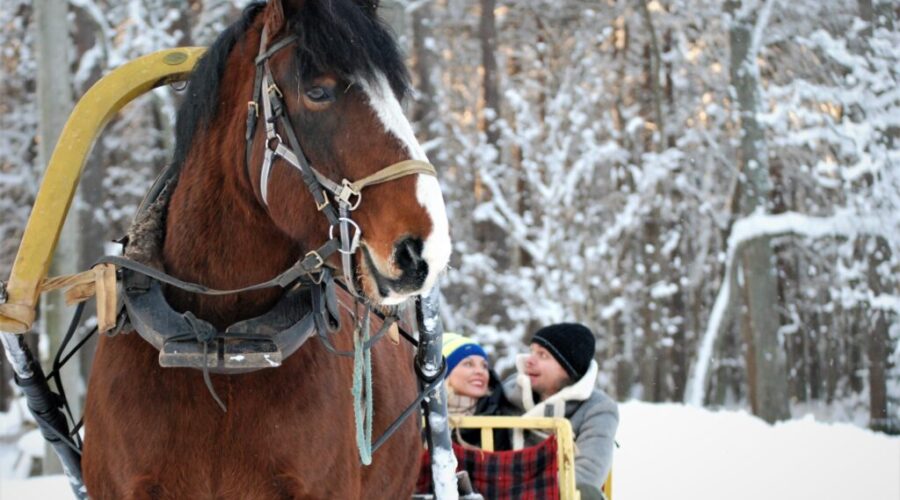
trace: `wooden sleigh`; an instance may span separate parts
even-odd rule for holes
[[[562,500],[578,500],[580,495],[576,487],[574,434],[570,423],[566,418],[498,416],[450,416],[450,426],[455,429],[479,429],[481,448],[454,445],[460,471],[465,470],[475,492],[487,498],[558,498]],[[544,443],[529,449],[494,453],[494,429],[521,429],[546,431],[550,436]],[[612,473],[601,488],[607,500],[612,500]],[[423,476],[421,484],[427,483],[427,468],[423,468]],[[521,484],[510,485],[510,478],[516,478]],[[518,461],[513,472],[510,465],[513,459]],[[546,476],[552,476],[553,484],[546,484]],[[539,468],[545,468],[552,474],[546,474]],[[539,460],[539,466],[535,467],[535,459]]]

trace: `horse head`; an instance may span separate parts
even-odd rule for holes
[[[397,46],[377,16],[372,2],[292,0],[269,1],[262,14],[261,44],[271,53],[257,57],[258,71],[263,72],[263,87],[276,86],[278,90],[260,89],[285,106],[281,112],[287,119],[274,123],[274,137],[261,125],[254,134],[248,168],[254,191],[276,226],[307,250],[316,249],[340,229],[320,212],[324,202],[336,207],[335,192],[316,197],[305,183],[301,169],[275,154],[270,165],[265,158],[280,146],[292,149],[287,134],[295,134],[294,155],[311,166],[323,185],[346,186],[410,159],[427,166],[427,158],[401,108],[400,100],[408,93],[408,77]],[[353,247],[352,281],[373,301],[389,306],[430,289],[449,260],[450,241],[444,203],[436,177],[423,170],[348,192],[351,213],[339,214],[343,220],[349,219],[350,238],[358,238]],[[331,265],[339,267],[340,256],[336,254],[329,259]]]

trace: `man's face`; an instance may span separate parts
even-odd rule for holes
[[[533,342],[530,346],[530,355],[526,358],[525,367],[525,371],[531,382],[532,389],[540,395],[542,400],[554,394],[567,384],[569,380],[568,374],[556,360],[547,349]]]

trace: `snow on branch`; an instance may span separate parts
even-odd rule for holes
[[[728,240],[725,275],[718,291],[706,330],[700,344],[695,365],[687,384],[684,403],[702,407],[708,373],[716,338],[723,327],[732,298],[732,290],[735,280],[735,271],[737,259],[747,244],[760,238],[769,238],[791,234],[808,238],[836,237],[849,239],[864,234],[882,236],[896,247],[897,243],[895,233],[887,222],[876,216],[863,215],[845,210],[828,217],[818,217],[792,212],[775,215],[764,214],[759,212],[735,222]],[[892,302],[893,297],[879,297],[878,308],[888,309],[896,307],[896,303]]]
[[[483,169],[481,173],[481,178],[484,185],[491,193],[490,205],[485,205],[477,210],[475,216],[476,220],[482,220],[489,219],[500,227],[506,229],[506,233],[523,249],[533,258],[538,261],[542,261],[545,251],[537,246],[528,239],[528,225],[516,211],[507,203],[504,191],[492,174]]]
[[[750,47],[747,56],[747,61],[755,61],[759,54],[761,47],[764,30],[768,24],[772,9],[773,6],[777,0],[766,0],[760,10],[753,30]]]

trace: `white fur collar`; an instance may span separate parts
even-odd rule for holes
[[[516,383],[521,393],[522,402],[525,412],[522,417],[543,417],[548,416],[545,408],[551,408],[550,416],[559,417],[565,417],[565,409],[567,401],[583,401],[591,397],[595,386],[599,369],[596,361],[592,360],[588,370],[584,376],[576,382],[563,388],[558,392],[537,404],[534,403],[532,390],[529,377],[525,373],[525,361],[527,354],[517,355],[516,362],[517,372]],[[513,448],[517,450],[524,447],[524,433],[522,429],[513,429]],[[543,436],[543,432],[538,434]]]
[[[530,417],[534,416],[541,417],[545,416],[545,408],[549,406],[554,408],[553,416],[564,416],[565,403],[569,401],[584,401],[590,397],[594,390],[599,370],[596,361],[592,360],[588,370],[583,377],[573,384],[567,386],[540,403],[535,404],[529,378],[525,373],[525,359],[529,356],[523,354],[516,357],[517,377],[516,381],[522,392],[522,403],[526,411],[523,416]],[[561,406],[561,412],[556,411]]]

